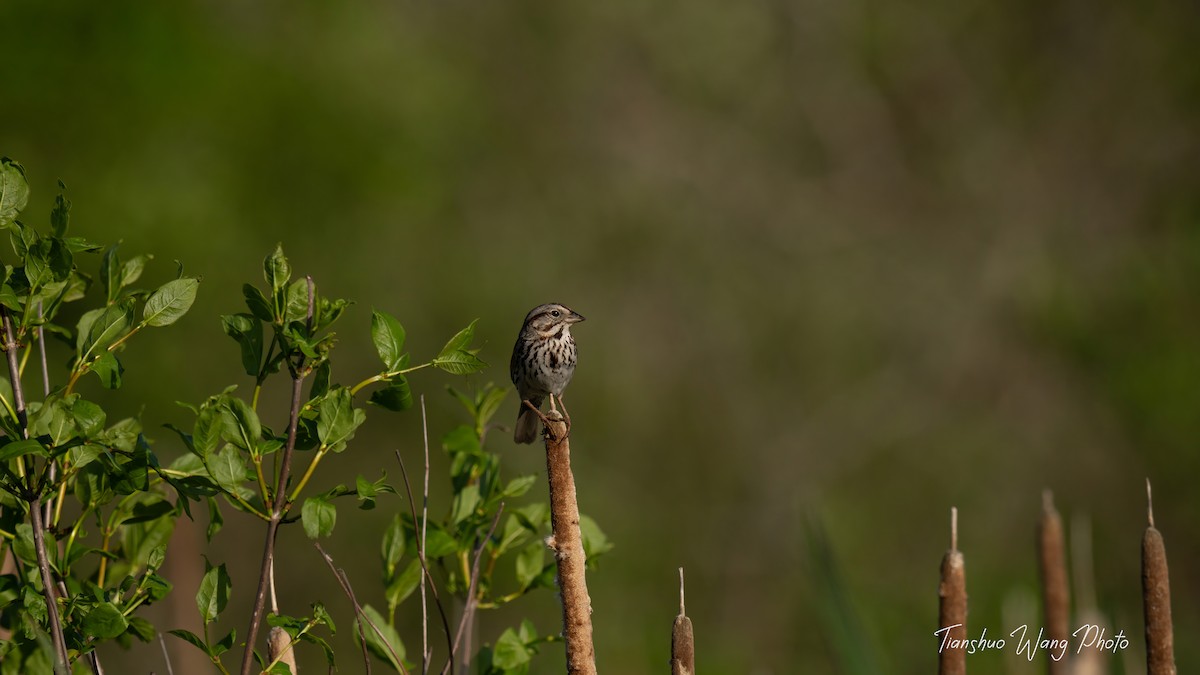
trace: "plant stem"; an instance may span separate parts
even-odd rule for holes
[[[298,418],[302,402],[302,389],[304,374],[302,369],[303,359],[302,354],[292,372],[292,390],[287,439],[282,454],[280,469],[275,491],[276,498],[272,507],[266,535],[259,581],[247,636],[241,668],[241,675],[250,675],[254,656],[254,646],[264,613],[266,595],[273,567],[275,537],[280,523],[290,505],[284,497],[286,490],[292,457],[296,445]],[[307,329],[311,334],[314,312],[314,289],[312,279],[310,275],[307,279],[308,285]]]
[[[51,576],[44,534],[44,524],[42,517],[40,500],[35,498],[30,503],[30,514],[36,555],[50,622],[51,633],[56,656],[55,660],[65,673],[69,670],[69,662],[60,619],[54,582]]]
[[[355,385],[351,388],[351,395],[355,395],[362,389],[369,385],[377,382],[389,380],[400,375],[402,375],[431,366],[433,362],[429,362],[416,366],[396,371],[381,373],[360,382]]]
[[[35,490],[42,486],[31,485],[26,496],[29,506],[35,550],[45,598],[57,664],[56,669],[60,667],[65,671],[70,668],[59,612],[56,589],[51,575],[44,534],[45,526],[42,516],[42,505],[39,494]],[[28,439],[27,416],[16,351],[18,347],[8,309],[0,306],[0,322],[3,326],[5,349],[14,399],[16,417],[23,437]],[[33,482],[36,471],[32,465],[27,475],[29,484]]]
[[[313,458],[302,477],[288,498],[288,503],[294,503],[296,499],[307,483],[310,479],[316,467],[321,460],[328,452],[327,446],[322,445],[316,452]]]

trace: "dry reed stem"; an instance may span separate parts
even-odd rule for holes
[[[680,611],[674,622],[672,632],[671,657],[671,675],[695,675],[694,640],[693,627],[690,619],[686,616],[684,600],[684,574],[682,566],[679,570],[680,584]]]
[[[939,659],[938,670],[939,675],[966,675],[966,648],[950,646],[955,641],[965,641],[967,636],[967,599],[964,557],[957,547],[957,508],[951,508],[951,547],[943,557],[940,568],[938,645],[939,649]]]
[[[585,568],[586,558],[583,546],[574,478],[570,466],[570,450],[566,425],[560,413],[552,411],[544,419],[546,424],[545,445],[551,509],[552,535],[548,542],[557,562],[557,578],[563,610],[563,633],[566,650],[568,675],[596,675],[590,597],[586,588]]]
[[[1046,490],[1043,494],[1043,511],[1038,528],[1039,573],[1042,586],[1043,614],[1046,637],[1058,644],[1068,644],[1070,640],[1070,598],[1066,568],[1066,556],[1062,520],[1054,505],[1052,491]],[[1069,671],[1065,650],[1047,649],[1047,675],[1066,675]]]
[[[1094,580],[1091,529],[1090,519],[1086,516],[1077,514],[1072,516],[1072,525],[1070,529],[1070,554],[1077,610],[1077,619],[1076,626],[1098,626],[1107,633],[1110,629],[1110,624],[1107,619],[1097,608]],[[1109,654],[1100,649],[1088,648],[1077,652],[1072,665],[1072,675],[1107,675],[1109,668]]]
[[[1146,643],[1147,675],[1176,675],[1177,671],[1173,655],[1173,628],[1171,614],[1169,575],[1165,547],[1161,533],[1154,526],[1150,483],[1147,478],[1148,524],[1142,543],[1142,580]]]

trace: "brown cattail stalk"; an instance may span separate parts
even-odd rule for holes
[[[1173,628],[1171,614],[1168,565],[1162,535],[1154,526],[1150,483],[1147,478],[1148,524],[1142,543],[1142,580],[1147,662],[1147,675],[1177,675],[1173,654]]]
[[[966,671],[966,649],[962,645],[967,636],[967,600],[964,557],[957,547],[957,508],[951,508],[951,546],[942,559],[940,570],[938,643],[939,653],[939,675],[964,675]]]
[[[1042,586],[1043,616],[1046,638],[1052,641],[1051,645],[1068,645],[1070,638],[1070,597],[1067,577],[1064,532],[1061,518],[1054,506],[1052,491],[1046,490],[1043,494],[1043,511],[1038,528],[1038,548],[1040,577]],[[1048,675],[1065,675],[1068,671],[1067,648],[1046,648]]]
[[[283,628],[273,627],[269,633],[268,640],[268,660],[272,663],[276,661],[289,665],[291,675],[296,675],[298,671],[294,652],[292,648],[292,640],[290,636]]]
[[[570,451],[566,424],[560,413],[553,411],[543,418],[548,432],[545,436],[545,445],[551,509],[552,535],[547,543],[554,553],[557,564],[557,576],[563,610],[563,633],[565,644],[568,675],[596,675],[590,596],[587,589],[585,575],[586,556],[583,547],[575,484],[570,465]]]
[[[692,621],[686,616],[684,602],[684,574],[682,566],[679,570],[680,584],[680,611],[674,622],[672,633],[671,656],[671,675],[695,675],[694,640]]]

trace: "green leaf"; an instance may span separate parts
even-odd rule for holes
[[[168,543],[174,530],[176,515],[172,509],[168,509],[164,516],[138,522],[126,523],[123,528],[124,550],[129,561],[136,567],[145,566],[155,548]],[[157,507],[150,506],[144,510],[135,509],[134,521],[138,521]]]
[[[311,644],[315,644],[321,648],[325,656],[330,673],[336,671],[335,655],[331,646],[323,639],[310,633],[304,633],[300,635],[300,639]]]
[[[516,578],[521,589],[528,588],[542,571],[544,564],[544,558],[545,544],[540,541],[535,541],[521,551],[515,560]]]
[[[111,352],[105,351],[92,364],[91,369],[99,378],[103,386],[108,389],[113,390],[120,388],[122,381],[122,375],[125,370],[116,355]]]
[[[390,664],[398,672],[402,672],[400,663],[405,657],[405,649],[400,637],[396,631],[379,612],[369,605],[364,605],[363,610],[363,620],[362,635],[370,652],[383,661]],[[355,622],[355,633],[359,631],[358,622]]]
[[[480,502],[480,491],[478,483],[473,483],[466,486],[456,494],[453,500],[452,511],[452,521],[456,525],[472,515]]]
[[[192,437],[197,454],[202,457],[206,457],[218,448],[221,437],[221,433],[224,428],[221,410],[213,406],[207,406],[202,409],[197,417]]]
[[[312,383],[309,394],[309,400],[315,399],[324,395],[329,391],[331,374],[331,365],[329,360],[323,360],[317,368],[314,374]]]
[[[405,338],[405,330],[397,319],[389,314],[373,310],[371,322],[371,334],[376,350],[388,372],[397,370],[402,355]]]
[[[157,634],[155,627],[147,620],[136,616],[128,618],[130,633],[146,644],[152,641]]]
[[[413,404],[413,397],[407,379],[403,376],[396,376],[388,385],[383,388],[375,390],[369,398],[369,402],[389,410],[398,412],[411,408]]]
[[[128,622],[119,609],[113,603],[105,602],[96,605],[84,617],[82,627],[85,635],[102,639],[110,639],[121,635],[128,627]]]
[[[141,276],[148,261],[152,259],[153,255],[139,255],[121,264],[118,283],[120,288],[124,288],[129,286],[136,282]]]
[[[96,308],[83,313],[77,323],[76,330],[76,347],[77,353],[81,358],[84,353],[88,335],[91,327],[99,316],[105,312],[105,308]],[[19,311],[19,306],[15,308],[4,303],[11,309],[15,309]],[[6,284],[3,289],[11,290]]]
[[[242,399],[232,396],[227,396],[224,402],[224,411],[221,417],[223,425],[222,438],[252,455],[256,453],[261,440],[262,430],[260,421],[255,411]]]
[[[366,480],[363,476],[359,475],[356,479],[356,492],[358,500],[361,502],[360,508],[364,510],[369,510],[374,508],[377,495],[379,491],[374,484]]]
[[[119,296],[120,284],[120,261],[117,251],[120,244],[114,244],[106,250],[101,260],[100,273],[101,282],[105,292],[107,305],[116,301]]]
[[[519,497],[525,494],[535,483],[537,479],[536,475],[531,474],[513,479],[507,485],[502,492],[502,496],[509,499]]]
[[[419,559],[413,558],[402,572],[389,582],[385,590],[385,596],[390,607],[394,609],[412,594],[419,585],[422,574],[422,570]]]
[[[224,521],[220,509],[219,502],[213,497],[208,499],[210,517],[208,526],[206,530],[206,539],[209,543],[214,536],[218,533],[223,526]]]
[[[165,546],[161,545],[153,548],[147,560],[147,566],[148,570],[153,571],[159,569],[165,560]]]
[[[449,340],[438,354],[438,358],[447,357],[458,351],[464,351],[469,347],[474,335],[475,326],[478,320],[476,319]]]
[[[165,326],[174,323],[188,311],[196,298],[199,280],[194,278],[185,277],[170,281],[163,285],[152,294],[147,301],[143,311],[143,323],[150,326]]]
[[[285,300],[284,319],[285,323],[294,321],[305,322],[308,314],[308,291],[306,279],[298,279],[287,287]]]
[[[515,669],[529,663],[532,655],[519,636],[512,628],[508,628],[501,635],[494,646],[492,662],[494,666],[506,670]]]
[[[153,495],[148,497],[146,501],[135,504],[127,516],[120,518],[118,524],[135,524],[156,519],[173,511],[174,507],[169,501]]]
[[[246,480],[247,468],[244,460],[238,449],[232,445],[228,445],[215,455],[210,457],[209,464],[210,475],[226,492],[237,492],[242,482]]]
[[[81,355],[86,357],[93,353],[106,349],[128,331],[133,322],[134,302],[133,298],[127,298],[104,309],[93,321],[88,328],[87,336]]]
[[[215,656],[219,656],[232,648],[236,639],[236,629],[232,629],[226,635],[213,645],[212,651]]]
[[[580,515],[580,529],[586,556],[590,562],[592,558],[611,550],[613,546],[595,521],[587,515]]]
[[[228,602],[231,585],[231,581],[224,564],[214,567],[206,564],[208,568],[201,582],[196,598],[197,606],[203,620],[206,625],[213,622],[225,608]]]
[[[458,542],[437,523],[430,521],[427,525],[427,531],[425,547],[426,560],[431,560],[455,553],[458,549]]]
[[[243,296],[252,315],[261,320],[268,323],[272,323],[275,319],[273,311],[270,304],[261,291],[256,287],[250,284],[243,284],[242,288]]]
[[[12,550],[18,559],[26,563],[33,565],[37,565],[37,558],[35,544],[33,536],[32,527],[29,523],[20,523],[15,527],[16,535],[12,543]]]
[[[241,351],[241,357],[243,368],[247,375],[255,377],[259,374],[259,370],[263,355],[263,330],[262,323],[258,318],[250,314],[241,313],[232,315],[225,315],[221,317],[223,331],[229,336],[239,343]]]
[[[347,442],[353,438],[356,430],[365,420],[365,411],[353,407],[351,391],[344,387],[339,387],[330,392],[319,404],[317,426],[319,440],[336,453],[344,449]]]
[[[45,238],[40,240],[29,249],[26,259],[25,274],[31,289],[39,289],[53,282],[65,280],[73,268],[72,256],[67,246],[61,239],[53,238]]]
[[[56,196],[55,204],[51,211],[50,218],[51,227],[55,237],[63,237],[67,229],[69,222],[69,213],[72,203],[68,200],[66,200],[64,194],[61,192]],[[66,191],[66,185],[59,179],[58,184],[61,191]]]
[[[316,539],[329,536],[336,525],[336,508],[332,503],[321,497],[313,497],[305,500],[301,514],[303,527],[309,539]]]
[[[486,427],[489,422],[501,405],[509,392],[509,388],[494,387],[489,384],[480,402],[476,412],[477,426],[481,428]]]
[[[405,553],[406,547],[406,537],[402,521],[399,515],[395,515],[391,523],[385,532],[381,544],[381,553],[385,571],[385,578],[389,579],[394,575],[396,566]]]
[[[528,645],[538,640],[539,636],[538,632],[533,622],[528,619],[524,619],[520,625],[518,630],[518,634],[524,644]]]
[[[203,639],[191,632],[184,629],[174,629],[167,632],[191,644],[199,649],[207,655],[211,653]]]
[[[71,406],[71,412],[80,434],[85,438],[93,438],[103,430],[106,420],[106,415],[103,409],[98,405],[82,398],[77,398]]]
[[[276,248],[264,261],[264,277],[272,293],[277,292],[284,288],[291,277],[292,272],[280,242]]]
[[[49,454],[46,448],[35,438],[31,439],[25,439],[11,442],[0,448],[0,461],[5,461],[32,454],[42,457],[48,457]]]
[[[67,453],[70,460],[70,465],[76,469],[82,468],[93,461],[106,450],[101,446],[89,443],[82,446],[78,446],[73,448]]]
[[[480,371],[488,365],[472,353],[464,350],[457,350],[446,354],[441,354],[431,361],[432,365],[446,372],[457,375],[464,375]]]
[[[8,158],[0,158],[0,228],[7,228],[27,205],[29,194],[29,189],[24,170],[21,164]]]

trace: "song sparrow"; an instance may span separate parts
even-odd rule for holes
[[[518,443],[533,443],[540,421],[538,415],[523,403],[527,400],[536,408],[540,408],[544,398],[549,397],[551,410],[557,410],[555,399],[562,405],[561,397],[574,372],[577,359],[576,343],[570,333],[570,325],[584,321],[583,316],[560,304],[552,303],[538,306],[528,313],[516,342],[510,362],[510,376],[518,392],[520,408],[513,439]]]

